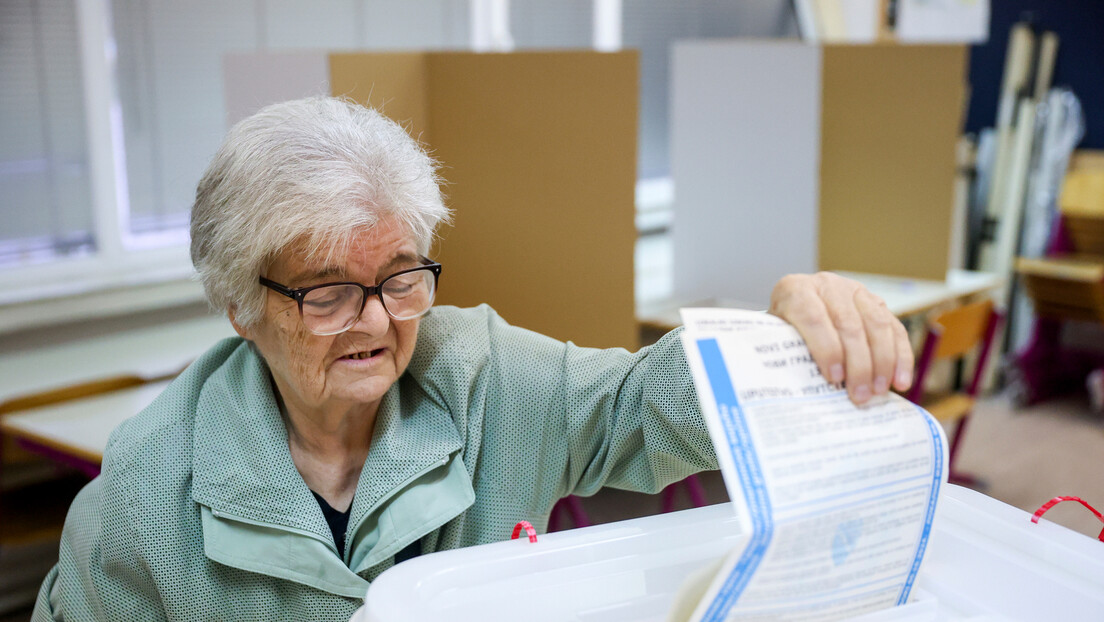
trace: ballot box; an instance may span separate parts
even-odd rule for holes
[[[352,622],[505,621],[663,621],[684,579],[716,562],[742,538],[730,504],[720,505],[539,536],[537,543],[521,539],[426,555],[393,567],[372,583],[363,606],[353,617]],[[928,550],[908,604],[853,619],[865,621],[1026,620],[1099,620],[1104,613],[1104,543],[1044,520],[1032,525],[1029,514],[968,489],[947,484],[943,491]]]

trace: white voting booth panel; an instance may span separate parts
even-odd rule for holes
[[[663,621],[684,578],[716,561],[738,542],[737,523],[728,504],[713,506],[540,536],[537,544],[521,539],[427,555],[391,568],[370,585],[365,604],[351,622],[506,621]],[[1029,514],[963,487],[945,486],[927,554],[909,604],[855,619],[864,621],[1023,620],[1099,620],[1104,607],[1104,543],[1048,522],[1031,525]]]
[[[684,300],[727,298],[766,308],[773,285],[787,273],[837,269],[940,281],[951,267],[956,143],[960,135],[966,61],[965,46],[876,44],[870,45],[811,45],[798,41],[744,39],[683,41],[674,44],[671,59],[671,174],[675,190],[672,227],[674,296]]]
[[[720,296],[745,301],[755,308],[767,308],[773,286],[785,274],[815,272],[818,267],[818,206],[820,48],[799,43],[700,41],[675,44],[672,55],[671,164],[675,193],[672,230],[675,296],[690,301]]]

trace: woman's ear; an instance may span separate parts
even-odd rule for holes
[[[243,338],[247,340],[251,340],[249,332],[246,328],[240,325],[236,320],[236,315],[234,306],[231,306],[227,311],[228,317],[235,331]]]

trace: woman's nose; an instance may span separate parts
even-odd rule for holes
[[[391,319],[378,296],[370,296],[366,301],[363,309],[358,319],[350,329],[373,335],[381,335],[387,332]]]

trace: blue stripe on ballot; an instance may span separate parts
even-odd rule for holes
[[[716,404],[716,409],[726,437],[728,448],[740,482],[752,523],[752,537],[735,566],[708,607],[702,619],[708,622],[718,622],[724,619],[735,604],[763,559],[773,536],[772,508],[756,452],[730,376],[716,339],[698,339],[697,344]]]
[[[929,428],[933,441],[933,466],[932,483],[922,531],[908,576],[897,601],[897,605],[902,605],[906,603],[922,561],[929,539],[937,501],[941,485],[941,478],[943,467],[943,445],[940,441],[940,424],[920,407],[916,406]]]

